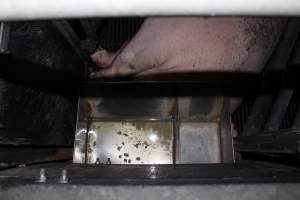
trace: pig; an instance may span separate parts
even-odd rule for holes
[[[286,24],[286,19],[278,18],[246,17],[149,17],[145,21],[140,29],[132,39],[124,44],[120,50],[114,53],[103,50],[96,51],[91,57],[98,67],[98,70],[91,73],[91,77],[96,78],[105,78],[124,77],[129,76],[144,79],[142,78],[151,76],[155,80],[155,74],[209,72],[235,72],[258,73],[262,70],[274,49],[279,38]]]

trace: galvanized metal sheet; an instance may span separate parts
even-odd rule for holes
[[[221,158],[220,137],[219,130],[220,128],[218,123],[181,123],[180,128],[180,158],[179,163],[182,164],[208,163],[218,163],[222,162]]]

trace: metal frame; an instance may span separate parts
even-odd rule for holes
[[[8,45],[10,29],[10,24],[6,22],[0,22],[0,53],[2,54],[4,53],[8,53]]]
[[[166,16],[177,15],[208,15],[212,16],[219,15],[271,15],[298,16],[300,13],[300,2],[297,0],[254,0],[250,1],[232,0],[204,0],[200,1],[196,0],[188,0],[183,3],[181,0],[154,0],[150,1],[128,0],[125,2],[121,0],[112,0],[108,1],[102,0],[88,0],[84,1],[78,0],[62,0],[58,1],[48,0],[41,1],[37,0],[27,0],[26,3],[20,0],[9,0],[11,1],[2,0],[0,8],[0,20],[18,20],[41,19],[75,18],[97,17],[112,16],[151,16],[162,15]]]
[[[260,162],[243,162],[245,163],[227,164],[212,164],[190,165],[95,165],[71,164],[61,163],[57,163],[37,165],[24,168],[9,169],[0,171],[0,185],[7,186],[17,182],[23,185],[35,184],[35,181],[39,176],[40,169],[44,169],[48,178],[46,183],[53,185],[58,183],[60,172],[64,169],[68,171],[69,180],[69,184],[76,185],[127,185],[183,185],[206,184],[218,184],[267,183],[300,183],[300,170],[296,168]]]

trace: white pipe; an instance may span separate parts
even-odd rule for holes
[[[242,15],[277,15],[296,16],[300,15],[300,0],[147,0],[65,0],[0,0],[0,20],[17,20],[40,19],[78,18],[112,16],[142,16],[165,15]]]

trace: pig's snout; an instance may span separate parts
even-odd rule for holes
[[[97,51],[93,54],[91,56],[92,61],[96,64],[97,67],[101,68],[105,68],[111,65],[116,55],[113,53],[111,53],[105,50],[99,50]]]

